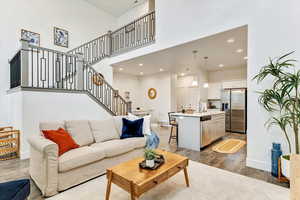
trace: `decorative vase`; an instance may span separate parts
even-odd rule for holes
[[[300,155],[294,154],[295,155],[291,155],[291,166],[290,171],[291,169],[290,188],[290,200],[300,200],[300,189],[299,191],[300,185]]]
[[[277,177],[278,177],[278,159],[279,161],[281,154],[282,156],[281,144],[277,143],[273,143],[273,147],[271,151],[272,157],[272,170],[271,172],[272,176]]]
[[[281,170],[283,175],[288,179],[290,179],[290,160],[287,159],[283,156],[281,156]],[[284,155],[287,156],[289,155]]]
[[[155,164],[154,159],[152,160],[146,160],[146,166],[151,168],[154,167]]]

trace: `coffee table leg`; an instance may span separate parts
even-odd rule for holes
[[[109,200],[110,193],[111,189],[112,177],[112,171],[108,170],[107,172],[108,180],[107,184],[106,197],[106,198],[104,199]]]
[[[131,189],[131,200],[136,200],[135,196],[134,195],[134,183],[132,182],[130,183]]]
[[[184,171],[185,179],[187,187],[191,186],[189,185],[189,181],[187,169],[185,166]]]

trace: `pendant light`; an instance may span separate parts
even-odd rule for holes
[[[193,87],[197,87],[198,85],[198,80],[197,76],[193,76],[193,78],[191,86]],[[197,50],[193,50],[195,51],[192,51],[193,55],[194,65],[196,65],[196,60],[198,51]]]
[[[204,64],[206,70],[207,67],[208,58],[206,55],[204,58]],[[207,82],[203,84],[203,88],[208,88],[209,86],[209,84]]]

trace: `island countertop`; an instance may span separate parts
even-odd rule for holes
[[[207,112],[195,113],[191,114],[183,113],[172,113],[171,115],[175,117],[193,117],[197,118],[205,116],[210,116],[214,115],[225,114],[225,112],[224,111],[214,110],[208,110]]]

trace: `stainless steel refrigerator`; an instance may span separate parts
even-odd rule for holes
[[[245,88],[233,88],[231,89],[226,89],[222,91],[221,102],[221,109],[225,112],[226,116],[225,125],[226,131],[231,132],[242,133],[246,134],[247,130],[247,89]]]

